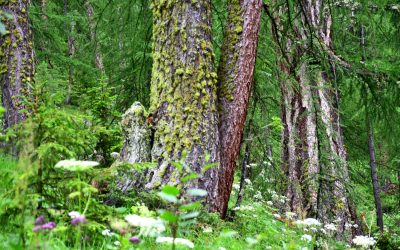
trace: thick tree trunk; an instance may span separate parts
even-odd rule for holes
[[[11,15],[13,17],[4,21],[8,33],[0,37],[0,79],[2,90],[2,104],[6,110],[3,119],[3,128],[6,129],[26,119],[28,108],[27,102],[31,101],[31,91],[33,83],[33,79],[35,66],[34,61],[34,52],[32,46],[32,41],[27,12],[30,4],[30,0],[20,0],[16,1],[1,1],[0,10]]]
[[[250,96],[253,79],[261,17],[262,0],[230,0],[228,3],[228,18],[226,26],[221,58],[220,67],[218,71],[219,81],[218,96],[220,121],[219,126],[221,161],[221,165],[219,175],[219,192],[218,196],[221,201],[221,205],[218,210],[223,218],[226,215],[228,203],[232,187],[236,162],[240,149],[247,113],[248,104]]]
[[[371,119],[368,113],[368,110],[366,110],[367,114],[367,118],[368,140],[368,144],[370,160],[371,176],[374,196],[375,202],[377,221],[377,224],[379,227],[382,234],[384,229],[383,224],[383,217],[382,206],[380,196],[380,190],[379,181],[377,173],[376,158],[374,140],[373,128]]]
[[[158,167],[149,172],[150,180],[145,187],[154,188],[170,182],[179,182],[179,172],[171,165],[171,161],[176,161],[181,159],[183,151],[187,151],[185,162],[193,171],[200,173],[206,163],[219,163],[218,143],[219,139],[218,130],[217,97],[217,76],[214,65],[214,56],[212,46],[211,17],[211,0],[185,1],[174,1],[154,0],[153,5],[153,15],[154,19],[153,30],[154,43],[153,48],[153,69],[152,73],[150,111],[153,122],[154,136],[154,142],[151,154],[153,161],[158,163]],[[211,168],[199,179],[189,185],[208,190],[207,201],[210,211],[215,211],[219,208],[217,191],[218,179],[218,168]]]

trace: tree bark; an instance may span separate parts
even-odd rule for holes
[[[31,93],[35,68],[34,57],[34,52],[32,46],[32,37],[31,30],[29,26],[28,15],[28,10],[31,0],[19,0],[17,1],[3,1],[0,6],[0,10],[11,15],[12,19],[6,19],[5,22],[7,33],[3,36],[0,35],[0,78],[2,90],[2,103],[6,111],[3,118],[3,128],[6,129],[26,119],[29,108],[28,102],[32,101],[32,97]]]
[[[214,56],[212,46],[211,17],[211,0],[185,1],[172,1],[154,0],[153,5],[153,35],[154,39],[153,50],[153,66],[151,86],[150,114],[153,121],[154,139],[151,155],[152,161],[157,162],[159,166],[149,172],[150,179],[145,188],[154,188],[167,183],[179,183],[179,172],[171,165],[171,161],[181,160],[183,151],[187,152],[185,162],[193,171],[200,173],[206,163],[219,163],[218,143],[219,139],[218,130],[217,97],[217,76],[214,65]],[[216,211],[219,206],[217,189],[218,181],[218,168],[211,168],[201,178],[190,183],[190,186],[204,189],[208,191],[207,202],[211,211]]]
[[[219,81],[218,92],[219,114],[220,118],[219,127],[221,161],[221,165],[219,175],[219,187],[218,196],[221,201],[221,205],[218,210],[223,218],[225,217],[233,182],[236,160],[240,151],[240,147],[247,114],[248,103],[250,97],[255,65],[258,40],[260,25],[262,4],[262,0],[230,0],[228,3],[228,18],[226,26],[222,50],[220,65],[218,72]]]
[[[331,48],[332,44],[331,35],[331,28],[332,18],[328,7],[323,5],[323,0],[303,0],[297,2],[294,7],[282,6],[279,11],[279,16],[274,18],[266,6],[267,13],[273,20],[273,31],[274,37],[278,44],[278,52],[281,56],[279,63],[282,74],[281,81],[282,103],[282,120],[284,127],[282,142],[283,146],[283,156],[284,169],[288,177],[287,195],[288,199],[287,209],[295,212],[301,217],[316,217],[327,223],[336,219],[338,232],[336,237],[343,238],[345,225],[350,219],[350,210],[347,198],[345,183],[349,181],[346,159],[346,151],[344,145],[338,106],[339,97],[335,87],[332,83],[334,79],[328,75],[327,70],[321,61],[325,60],[321,54],[321,43],[324,48]],[[281,32],[290,27],[288,32],[281,36]],[[334,64],[330,70],[334,70]]]
[[[88,21],[90,33],[91,40],[95,47],[95,62],[96,68],[100,70],[102,74],[104,74],[104,70],[103,57],[101,53],[101,50],[100,45],[97,40],[96,27],[96,26],[93,19],[94,14],[94,10],[93,7],[89,1],[86,1],[85,4],[86,9],[86,13]]]
[[[368,145],[370,160],[371,176],[374,196],[375,202],[377,220],[377,224],[379,227],[381,233],[383,233],[384,228],[383,225],[383,217],[382,206],[380,196],[380,190],[379,181],[377,173],[376,158],[374,140],[373,128],[371,119],[368,113],[368,110],[366,110],[367,114],[367,118],[368,140]]]
[[[75,41],[73,35],[75,29],[75,25],[74,21],[66,22],[65,25],[68,36],[67,40],[68,48],[68,55],[71,61],[75,57]],[[74,83],[74,68],[70,60],[68,68],[68,78],[67,95],[65,101],[66,104],[71,104],[71,100],[72,90]],[[64,0],[64,14],[66,18],[68,15],[68,0]]]

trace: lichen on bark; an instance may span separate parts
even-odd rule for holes
[[[31,91],[34,81],[34,72],[35,68],[34,57],[34,52],[32,48],[32,41],[27,10],[31,1],[27,0],[16,0],[12,1],[2,1],[0,5],[0,10],[11,15],[13,18],[5,18],[1,21],[5,24],[7,30],[5,35],[0,36],[0,81],[2,89],[2,104],[6,110],[3,121],[3,128],[6,129],[26,119],[28,107],[27,103],[32,100]]]
[[[150,170],[147,188],[155,188],[165,183],[177,181],[171,161],[181,160],[183,150],[187,151],[186,163],[195,171],[199,173],[206,163],[205,157],[207,153],[211,156],[209,162],[219,162],[219,153],[217,149],[218,137],[217,127],[218,123],[216,104],[216,90],[217,76],[214,65],[214,55],[212,47],[211,30],[211,4],[209,0],[190,1],[164,0],[153,0],[152,7],[154,20],[153,27],[153,63],[151,89],[150,113],[154,119],[154,142],[151,153],[151,160],[158,163],[158,168]],[[205,176],[190,185],[205,189],[209,192],[207,199],[212,211],[216,195],[217,170],[213,168],[206,172]]]

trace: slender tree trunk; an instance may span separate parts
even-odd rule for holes
[[[262,4],[262,0],[230,0],[228,3],[228,18],[225,30],[220,66],[218,73],[219,81],[218,96],[220,121],[219,126],[221,161],[221,165],[219,175],[219,192],[218,196],[221,201],[221,205],[218,210],[223,218],[226,215],[228,203],[232,187],[237,158],[240,151],[240,147],[247,114],[247,110],[252,86],[260,25]]]
[[[31,90],[34,83],[33,78],[35,69],[34,58],[34,51],[32,47],[32,36],[28,19],[28,9],[31,1],[27,0],[19,0],[15,1],[3,1],[0,5],[0,10],[11,15],[12,18],[4,20],[8,34],[0,35],[0,79],[2,91],[2,104],[6,111],[3,118],[3,128],[6,129],[25,120],[30,109],[28,103],[31,99]]]
[[[93,7],[89,1],[86,1],[85,4],[86,9],[86,13],[88,21],[90,31],[90,35],[92,43],[94,43],[95,47],[95,64],[97,69],[99,69],[104,75],[104,70],[103,57],[101,53],[101,50],[100,45],[97,40],[96,30],[96,26],[94,20],[93,21],[94,15],[94,11]]]
[[[374,196],[375,202],[377,221],[377,224],[379,227],[382,234],[384,229],[383,226],[383,215],[381,202],[380,195],[380,190],[379,181],[377,173],[376,158],[374,141],[373,128],[371,119],[368,113],[368,110],[366,110],[367,114],[367,118],[368,140],[368,144],[370,160],[371,176]]]
[[[217,97],[217,76],[214,65],[214,56],[212,46],[211,17],[211,0],[185,1],[174,1],[154,0],[153,5],[153,35],[154,39],[153,52],[153,69],[152,73],[150,109],[154,132],[154,141],[151,154],[153,161],[158,162],[158,167],[149,171],[150,180],[147,184],[146,188],[154,188],[166,183],[179,183],[179,172],[171,165],[171,161],[180,160],[183,156],[183,152],[186,151],[186,163],[193,171],[200,172],[207,162],[218,163],[219,159],[218,143],[219,139],[218,130]],[[207,171],[202,178],[191,183],[192,187],[202,188],[208,191],[207,202],[211,211],[217,211],[219,204],[217,189],[218,181],[218,168],[212,168]]]
[[[75,29],[75,25],[74,21],[69,21],[64,24],[68,33],[67,43],[68,45],[68,55],[70,59],[71,60],[74,58],[75,54],[75,41],[73,37],[74,29]],[[74,68],[72,64],[72,62],[70,61],[68,68],[68,79],[67,94],[65,102],[67,105],[71,104],[71,100],[72,90],[74,83]],[[64,0],[64,14],[66,18],[68,15],[68,0]]]
[[[245,188],[245,179],[248,178],[248,168],[247,166],[250,162],[250,144],[251,132],[250,125],[251,127],[250,121],[246,132],[247,136],[245,143],[245,151],[241,166],[241,172],[240,185],[238,193],[238,196],[235,207],[240,207],[242,201],[244,196]]]

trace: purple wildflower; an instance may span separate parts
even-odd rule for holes
[[[82,215],[80,216],[78,216],[72,219],[71,222],[72,225],[85,224],[87,223],[86,217]]]
[[[46,223],[42,225],[42,229],[48,229],[50,230],[55,228],[56,227],[56,223],[54,222],[50,222]]]
[[[32,230],[34,231],[32,232],[37,232],[43,230],[51,230],[55,228],[56,227],[56,223],[54,222],[49,222],[42,225],[39,225],[35,226]]]
[[[137,244],[141,242],[140,238],[135,236],[134,237],[130,237],[129,240],[132,244]]]
[[[45,217],[42,215],[40,215],[37,219],[36,217],[35,224],[36,226],[41,225],[43,225],[46,221]]]

